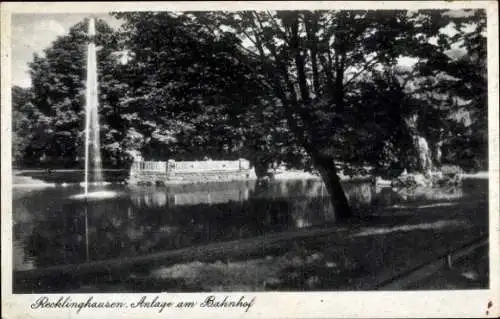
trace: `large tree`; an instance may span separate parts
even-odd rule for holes
[[[193,23],[190,17],[167,12],[142,12],[138,13],[116,13],[116,17],[124,20],[122,32],[129,58],[125,68],[127,91],[121,102],[121,117],[129,123],[124,142],[126,148],[140,150],[146,158],[164,160],[168,158],[183,159],[224,158],[229,159],[249,155],[253,161],[255,154],[265,152],[268,139],[277,135],[271,132],[280,129],[272,126],[277,122],[265,118],[275,116],[272,109],[268,113],[258,112],[266,108],[273,108],[272,97],[259,85],[261,80],[250,70],[258,65],[253,62],[242,64],[243,54],[236,46],[238,39],[231,34],[216,35],[203,25]]]
[[[449,163],[459,164],[468,169],[488,169],[488,89],[487,80],[488,76],[487,61],[486,17],[485,10],[465,10],[460,19],[455,19],[457,32],[453,37],[453,41],[458,44],[452,62],[444,66],[445,72],[455,79],[446,87],[452,95],[456,115],[464,114],[465,120],[457,120],[458,115],[449,123],[450,128],[446,130],[450,135],[447,139],[446,147],[447,152],[445,160]]]
[[[29,64],[32,83],[33,96],[32,102],[41,113],[49,119],[51,131],[46,131],[48,142],[44,150],[45,155],[60,164],[74,165],[83,152],[85,89],[87,42],[87,30],[88,18],[72,27],[67,35],[58,37],[42,54],[35,54],[33,61]],[[122,124],[119,120],[118,99],[124,94],[117,67],[118,63],[117,54],[119,47],[118,40],[112,28],[102,20],[96,20],[96,27],[97,32],[96,43],[99,48],[97,54],[99,86],[99,108],[101,116],[101,134],[104,141],[102,148],[106,151],[123,130]]]
[[[450,21],[441,11],[372,11],[338,11],[224,12],[192,13],[200,24],[209,25],[224,32],[237,35],[241,42],[242,50],[253,60],[258,59],[261,63],[255,71],[264,75],[263,83],[274,93],[289,128],[297,142],[309,155],[315,168],[319,170],[329,191],[338,218],[350,217],[351,212],[338,175],[337,163],[356,161],[360,163],[369,161],[370,157],[353,158],[350,145],[355,145],[360,133],[357,126],[362,126],[353,115],[364,107],[355,101],[362,97],[360,82],[376,77],[380,70],[395,65],[398,58],[403,56],[421,58],[424,64],[447,63],[447,57],[439,46],[430,44],[430,37],[441,36],[438,30]],[[380,91],[384,86],[376,85],[378,99],[395,99],[390,91]],[[403,98],[398,101],[389,101],[397,108],[402,106]],[[407,77],[415,76],[409,71]],[[366,145],[360,148],[366,150]]]
[[[199,157],[200,153],[227,157],[244,154],[249,147],[260,151],[260,160],[264,167],[273,159],[284,158],[290,161],[284,154],[306,154],[326,182],[338,218],[350,217],[351,212],[338,175],[338,165],[367,165],[383,166],[402,158],[410,158],[414,152],[413,137],[422,135],[433,143],[439,140],[444,119],[451,111],[449,100],[450,74],[444,69],[453,61],[446,52],[454,39],[439,31],[453,19],[442,10],[408,11],[379,11],[192,12],[176,13],[123,13],[115,16],[126,19],[125,33],[132,56],[131,71],[136,75],[129,98],[124,105],[127,119],[136,121],[129,130],[144,149],[165,150],[160,156],[175,154],[182,157]],[[408,70],[396,68],[397,60],[402,57],[413,57],[419,61]],[[367,121],[366,116],[371,113],[379,115]],[[400,168],[412,163],[399,163]]]

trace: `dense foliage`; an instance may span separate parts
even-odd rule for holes
[[[434,164],[450,163],[473,169],[484,169],[487,164],[487,108],[485,14],[480,10],[443,11],[437,10],[409,11],[380,11],[187,12],[180,13],[160,12],[114,13],[115,17],[124,21],[121,30],[113,30],[103,20],[97,21],[98,68],[101,133],[103,159],[106,167],[126,167],[132,151],[140,151],[146,159],[222,159],[249,158],[261,175],[274,162],[284,162],[293,167],[319,170],[336,202],[336,207],[348,211],[338,179],[338,169],[348,170],[369,166],[382,172],[416,168],[414,137],[423,136],[435,152],[443,152],[442,159]],[[81,166],[86,52],[86,21],[82,21],[58,39],[40,55],[36,55],[29,66],[33,85],[31,89],[13,88],[14,163],[19,166]],[[401,58],[412,59],[412,63],[405,66],[398,62]],[[451,25],[455,32],[441,32]]]

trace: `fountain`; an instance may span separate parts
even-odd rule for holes
[[[116,194],[110,191],[99,191],[89,192],[89,186],[100,186],[105,185],[102,174],[102,169],[100,149],[100,135],[98,105],[98,89],[97,66],[96,48],[95,39],[96,32],[95,27],[95,19],[89,18],[88,33],[87,67],[86,90],[86,100],[85,111],[86,115],[85,122],[85,160],[84,181],[82,184],[85,192],[71,197],[75,199],[98,199],[114,197]]]
[[[98,93],[97,68],[95,38],[95,24],[94,19],[89,19],[88,34],[89,40],[87,56],[86,103],[85,140],[85,173],[84,190],[85,196],[88,196],[88,191],[90,176],[92,172],[93,182],[97,184],[102,181],[101,161],[100,150],[99,127],[98,108]]]

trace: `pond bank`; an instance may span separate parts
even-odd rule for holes
[[[62,170],[14,170],[12,183],[14,187],[54,187],[61,184],[68,185],[81,183],[83,179],[83,170],[60,169]],[[278,181],[307,180],[314,180],[318,181],[322,178],[317,174],[301,170],[286,170],[273,175],[272,179]],[[110,169],[104,170],[106,181],[124,183],[127,179],[129,174],[128,170]],[[342,181],[361,181],[370,180],[371,176],[367,175],[359,176],[349,176],[340,174],[339,177]],[[170,185],[179,185],[201,183],[206,181],[190,181],[174,180],[167,183]]]
[[[83,170],[71,169],[59,169],[50,171],[44,170],[13,170],[13,185],[17,187],[27,187],[31,185],[36,186],[53,186],[59,183],[80,183],[83,179]],[[297,180],[321,180],[319,174],[301,170],[285,170],[273,175],[273,179],[278,181]],[[128,170],[120,169],[106,169],[104,171],[110,182],[124,182],[128,176]],[[371,175],[360,175],[352,176],[339,174],[339,178],[343,181],[363,181],[370,180],[374,177]],[[487,179],[489,176],[488,171],[482,171],[473,173],[462,173],[461,177],[465,179]],[[176,184],[183,184],[180,181]],[[183,183],[184,184],[189,183],[189,181]]]
[[[489,177],[489,172],[487,171],[479,171],[481,172],[471,173],[465,173],[461,174],[462,179],[463,178],[472,179],[488,179]]]

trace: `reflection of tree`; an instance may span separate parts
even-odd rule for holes
[[[92,259],[103,259],[115,257],[135,255],[148,252],[151,247],[155,245],[154,234],[159,225],[153,223],[149,224],[140,224],[129,201],[117,201],[92,208],[102,212],[92,214],[91,224],[95,226],[95,232],[90,233],[90,247]]]
[[[161,246],[166,244],[175,245],[180,239],[176,237],[181,234],[183,238],[182,243],[187,244],[199,244],[219,240],[231,239],[253,235],[258,235],[288,226],[290,222],[289,213],[289,205],[286,201],[268,200],[253,200],[255,201],[232,202],[212,205],[204,204],[171,207],[167,209],[144,209],[138,208],[137,218],[139,223],[145,225],[155,225],[156,231],[163,234]],[[176,232],[171,229],[167,232],[158,231],[161,225],[175,225]]]
[[[363,182],[364,183],[354,182],[352,183],[347,183],[344,187],[347,196],[352,209],[359,214],[363,214],[365,211],[370,210],[374,200],[375,192],[374,186],[369,183]]]
[[[81,214],[72,215],[64,211],[54,211],[46,214],[45,219],[36,221],[32,231],[31,235],[26,237],[24,243],[26,255],[31,256],[37,267],[42,267],[57,264],[77,263],[85,258],[84,241],[83,233],[84,229],[83,219]]]
[[[203,203],[207,204],[234,201],[248,200],[255,186],[255,181],[231,181],[222,183],[209,183],[182,185],[173,185],[160,188],[150,187],[142,188],[132,187],[131,198],[135,206],[140,206],[162,208],[166,206],[187,205],[194,205]]]
[[[85,202],[75,201],[60,204],[56,209],[35,214],[30,224],[30,234],[23,240],[27,255],[32,257],[38,267],[66,263],[77,263],[85,260],[85,231],[88,231],[90,260],[140,255],[162,250],[167,250],[205,243],[251,237],[284,230],[325,224],[334,220],[333,208],[327,196],[323,193],[321,181],[289,181],[282,183],[272,183],[249,189],[251,200],[240,200],[214,204],[174,205],[166,203],[162,205],[149,205],[142,198],[142,194],[152,197],[159,192],[168,197],[170,189],[154,189],[155,193],[149,193],[144,189],[137,193],[132,193],[128,200],[121,198],[114,200],[90,202],[87,208],[89,229],[85,230]],[[345,183],[345,189],[353,207],[359,207],[359,210],[378,204],[384,206],[400,200],[400,196],[395,196],[391,190],[375,193],[373,186],[367,183]],[[206,185],[195,188],[184,187],[177,190],[186,193],[190,191],[205,191]],[[27,206],[31,213],[35,211],[33,207]],[[221,185],[216,191],[225,191]],[[36,205],[41,206],[40,202],[36,201]]]

